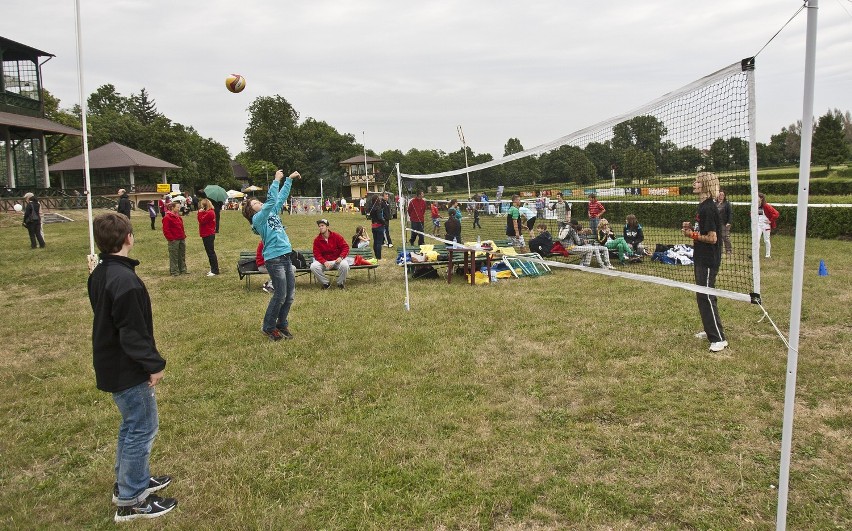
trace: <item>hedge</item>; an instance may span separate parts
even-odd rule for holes
[[[641,223],[646,226],[665,227],[679,230],[683,221],[694,220],[698,204],[654,203],[630,203],[608,202],[604,201],[607,210],[605,215],[613,227],[620,227],[628,214],[635,214]],[[830,208],[810,208],[808,214],[807,237],[832,239],[839,238],[852,238],[852,208],[834,207]],[[777,234],[791,235],[795,234],[797,207],[777,207],[780,215],[776,230]],[[745,232],[750,230],[749,209],[746,205],[735,205],[733,209],[734,220],[732,226],[732,232]]]
[[[811,179],[809,183],[810,195],[852,195],[852,181],[840,178],[830,178],[828,179]],[[777,195],[798,195],[798,178],[789,180],[777,180],[766,182],[759,182],[759,190],[768,196]],[[747,182],[734,184],[723,184],[722,188],[730,196],[749,196],[751,192],[751,185]],[[692,186],[681,186],[680,191],[681,195],[692,195]]]

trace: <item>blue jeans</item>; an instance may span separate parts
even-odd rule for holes
[[[592,233],[591,237],[595,239],[597,238],[598,232],[598,226],[600,219],[598,218],[590,218],[589,221],[589,226],[592,232]]]
[[[265,261],[265,265],[268,271],[274,288],[274,292],[271,298],[263,320],[263,331],[270,332],[276,328],[288,328],[288,315],[295,297],[295,276],[292,269],[289,255],[285,254]]]
[[[158,430],[158,416],[155,390],[145,381],[131,388],[111,394],[122,416],[122,421],[119,429],[116,456],[115,474],[119,489],[118,506],[134,505],[146,500],[150,477],[149,460],[153,442]]]

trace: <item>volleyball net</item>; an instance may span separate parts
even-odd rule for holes
[[[643,230],[642,253],[632,245],[630,254],[618,242],[608,255],[613,270],[603,264],[581,267],[575,254],[543,253],[551,267],[565,267],[685,288],[738,300],[759,302],[760,284],[757,233],[757,193],[753,57],[731,65],[669,93],[630,112],[603,121],[547,143],[480,164],[433,174],[407,174],[399,167],[400,189],[427,189],[434,183],[441,183],[445,190],[458,190],[463,242],[482,240],[506,240],[507,214],[513,194],[520,195],[525,246],[545,229],[564,249],[568,244],[563,227],[570,219],[585,244],[593,244],[594,234],[590,234],[590,196],[594,194],[615,237],[633,243],[638,223]],[[699,201],[691,185],[700,170],[717,174],[728,205],[722,204],[723,225],[731,221],[731,233],[721,230],[718,237],[728,236],[714,290],[694,285],[691,241],[681,234],[682,223],[694,221]],[[444,226],[452,193],[426,193],[426,201],[437,205],[439,226],[434,225],[427,207],[423,232],[445,238]],[[478,188],[467,197],[469,175],[481,172]]]

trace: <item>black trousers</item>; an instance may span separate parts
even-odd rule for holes
[[[210,271],[215,274],[219,274],[219,268],[217,256],[214,249],[215,234],[202,238],[205,250],[209,261],[210,267]]]
[[[409,243],[414,246],[415,239],[419,239],[418,245],[424,245],[424,238],[423,234],[417,234],[413,232],[412,233]],[[424,222],[415,222],[411,221],[411,229],[422,232],[424,231]]]
[[[724,332],[718,310],[716,296],[702,293],[696,293],[697,302],[704,330],[710,342],[717,342],[725,340]],[[711,268],[695,263],[694,269],[696,284],[700,286],[711,287],[715,287],[715,280],[718,272],[718,268]]]
[[[38,243],[38,247],[45,247],[45,242],[42,235],[41,230],[41,223],[38,221],[27,223],[27,227],[31,243],[31,248],[36,248]]]

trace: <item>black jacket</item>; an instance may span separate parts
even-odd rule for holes
[[[124,215],[129,218],[131,210],[131,203],[129,197],[126,193],[119,197],[118,201],[117,212]]]
[[[40,211],[40,203],[35,199],[28,202],[27,203],[24,214],[24,218],[23,220],[26,225],[31,223],[36,224],[41,224]]]
[[[101,261],[88,279],[88,292],[94,315],[92,334],[93,361],[98,389],[109,392],[118,392],[147,381],[150,374],[160,372],[165,368],[166,362],[157,350],[153,334],[153,322],[151,301],[145,286],[134,270],[139,262],[130,258],[109,254],[100,254]]]

